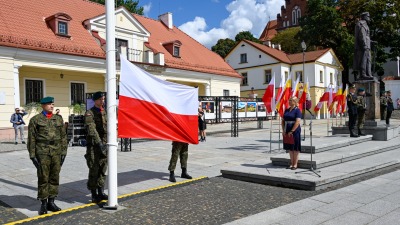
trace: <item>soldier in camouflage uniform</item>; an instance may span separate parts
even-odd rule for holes
[[[362,136],[366,136],[365,135],[361,130],[363,128],[365,121],[366,103],[366,96],[365,91],[363,88],[359,88],[358,90],[357,101],[357,121],[358,135]]]
[[[180,158],[180,160],[182,171],[181,178],[192,179],[192,178],[187,172],[188,149],[188,143],[173,141],[172,146],[172,153],[168,169],[170,172],[169,181],[174,182],[176,182],[174,171],[175,170],[178,158]]]
[[[62,117],[52,113],[54,108],[54,97],[46,97],[40,100],[43,110],[43,111],[31,118],[28,128],[28,142],[27,146],[30,158],[37,169],[38,183],[38,199],[41,200],[41,206],[39,211],[39,215],[46,214],[48,210],[53,211],[58,211],[62,210],[54,203],[54,199],[58,196],[59,178],[59,174],[67,153],[67,138]]]
[[[392,113],[394,110],[393,100],[392,100],[391,96],[391,92],[390,90],[386,92],[387,94],[387,108],[386,121],[386,125],[389,126],[390,126],[390,120]]]
[[[387,93],[385,92],[383,92],[381,97],[380,98],[380,106],[381,120],[385,120],[386,113],[387,109]]]
[[[86,139],[87,143],[87,149],[85,157],[89,171],[87,187],[91,192],[92,196],[92,202],[97,203],[103,200],[108,200],[108,196],[104,192],[104,186],[106,177],[107,165],[108,167],[107,158],[107,118],[106,113],[103,107],[105,98],[102,92],[96,92],[92,98],[94,101],[94,106],[85,113],[85,126],[87,131],[87,135]]]
[[[349,90],[349,94],[346,96],[348,112],[349,116],[348,126],[349,126],[350,137],[359,137],[353,130],[356,123],[357,117],[357,97],[355,94],[355,85],[350,85]]]

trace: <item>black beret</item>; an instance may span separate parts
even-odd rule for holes
[[[43,104],[54,103],[54,98],[49,96],[47,97],[45,97],[40,100],[40,104]]]
[[[94,93],[92,97],[92,101],[93,99],[94,101],[104,96],[103,92],[99,91],[95,93]]]

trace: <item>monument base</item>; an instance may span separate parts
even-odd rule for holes
[[[364,127],[362,128],[362,132],[366,134],[367,135],[371,135],[373,136],[372,140],[386,141],[394,138],[398,136],[399,136],[399,125],[393,125],[387,126],[384,121],[377,121],[371,120],[373,121],[365,121]],[[348,126],[339,126],[337,127],[332,127],[332,135],[339,134],[349,134],[349,130]],[[355,128],[356,133],[357,132],[357,128]]]

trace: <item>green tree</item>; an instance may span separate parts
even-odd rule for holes
[[[129,11],[136,14],[142,15],[144,14],[143,12],[144,8],[143,7],[139,7],[139,0],[135,1],[136,0],[115,0],[115,7],[118,7],[123,6]],[[90,1],[105,5],[105,1],[107,0],[90,0]]]
[[[211,49],[214,52],[218,54],[223,58],[227,55],[236,44],[237,43],[233,40],[228,38],[224,39],[219,39],[216,45],[212,46]]]
[[[302,40],[298,37],[298,33],[299,33],[301,28],[299,27],[294,27],[292,28],[288,28],[284,30],[277,33],[275,37],[271,40],[272,43],[276,43],[281,45],[281,50],[289,54],[297,53],[302,52],[301,43]]]
[[[243,40],[247,40],[252,41],[258,43],[262,43],[259,39],[254,37],[254,36],[251,32],[247,31],[242,31],[238,33],[235,37],[235,39],[236,43],[237,43]]]

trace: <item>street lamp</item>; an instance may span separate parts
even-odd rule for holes
[[[302,73],[303,79],[302,78],[303,86],[303,94],[307,93],[306,92],[306,90],[304,89],[309,88],[304,85],[305,83],[305,54],[306,46],[307,48],[305,41],[304,43],[304,39],[301,43],[301,47],[303,51],[303,69]],[[306,101],[304,101],[304,107],[303,105],[304,109],[303,107],[304,113],[304,121],[303,125],[306,125]],[[305,140],[305,128],[304,131],[304,135],[303,139]],[[306,95],[306,99],[307,101],[307,97]]]

